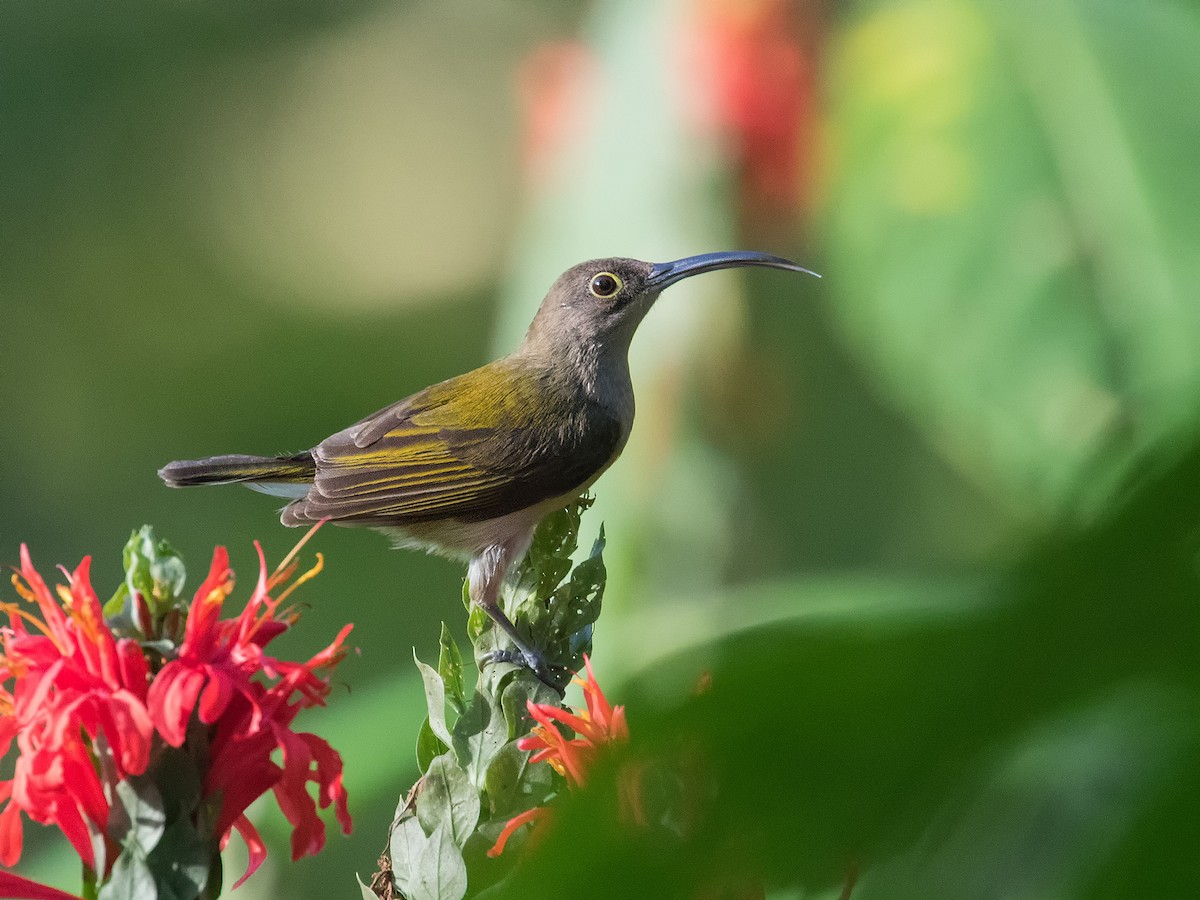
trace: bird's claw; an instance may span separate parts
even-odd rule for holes
[[[539,680],[559,693],[563,693],[563,684],[571,673],[566,667],[550,665],[539,654],[518,649],[509,650],[496,649],[485,654],[484,661],[492,663],[510,663],[530,670]]]

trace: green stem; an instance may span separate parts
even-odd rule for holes
[[[220,854],[218,851],[212,859],[208,878],[205,887],[200,896],[199,900],[215,900],[221,894],[223,878],[223,866]]]
[[[95,871],[85,863],[82,866],[82,883],[81,896],[82,900],[98,900],[99,886]]]

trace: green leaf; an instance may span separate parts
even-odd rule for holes
[[[463,660],[459,649],[444,621],[441,627],[438,671],[444,683],[446,695],[460,715],[465,709],[466,703]]]
[[[589,555],[571,570],[570,577],[556,588],[538,615],[534,618],[533,637],[539,645],[554,649],[554,662],[571,671],[577,671],[582,664],[582,654],[591,652],[591,627],[600,615],[607,574],[602,555],[605,541],[602,527]]]
[[[412,881],[419,860],[429,847],[429,839],[417,818],[411,811],[403,811],[405,801],[402,797],[401,804],[402,809],[393,825],[389,847],[389,851],[393,872],[393,879],[398,889],[407,897],[412,898]]]
[[[485,784],[491,819],[507,819],[528,809],[543,804],[554,789],[555,773],[550,765],[544,763],[530,764],[531,751],[521,750],[514,740],[504,746],[488,768]]]
[[[1077,709],[1023,732],[1013,746],[999,749],[975,790],[955,797],[930,823],[930,832],[951,836],[935,846],[925,844],[881,865],[861,894],[863,900],[895,896],[897,887],[903,885],[905,894],[932,900],[986,896],[997,872],[1011,870],[1022,861],[1020,879],[1024,896],[1078,896],[1064,887],[1092,881],[1097,849],[1109,847],[1144,814],[1145,796],[1160,785],[1171,783],[1170,770],[1185,739],[1171,733],[1177,719],[1167,713],[1173,701],[1160,690],[1141,688],[1121,691],[1089,708]]]
[[[513,677],[521,677],[521,673],[531,674],[525,666],[516,663],[504,662],[491,662],[486,655],[492,650],[502,650],[511,651],[513,646],[501,629],[494,629],[482,637],[476,646],[476,658],[486,660],[477,682],[477,689],[489,697],[500,697],[504,687]]]
[[[560,705],[562,700],[559,694],[527,670],[521,670],[520,677],[513,678],[503,690],[501,702],[507,727],[507,738],[511,741],[527,734],[533,725],[528,712],[528,703]]]
[[[147,524],[132,534],[123,551],[123,559],[126,572],[126,586],[130,593],[140,592],[155,613],[160,614],[181,596],[186,579],[186,573],[182,559],[169,543],[155,538],[153,528]]]
[[[423,663],[417,658],[414,650],[414,661],[422,677],[428,711],[428,722],[432,731],[442,742],[448,746],[452,743],[449,729],[446,722],[445,697],[445,686],[441,677],[433,668]]]
[[[117,802],[113,804],[109,819],[109,832],[111,837],[125,848],[126,852],[143,859],[149,855],[164,834],[166,819],[162,798],[153,780],[147,776],[139,776],[119,781],[115,787]]]
[[[360,888],[361,896],[361,900],[378,900],[378,896],[370,887],[370,886],[362,882],[361,878],[356,873],[355,878],[357,883]]]
[[[155,782],[161,794],[163,806],[169,822],[180,817],[189,817],[197,808],[202,798],[202,786],[193,757],[186,750],[167,746],[158,752],[154,767],[156,775]]]
[[[577,546],[578,530],[582,514],[592,503],[591,497],[583,497],[565,508],[551,513],[539,524],[525,558],[519,566],[513,580],[515,587],[509,594],[520,599],[520,605],[533,608],[547,600],[571,568],[571,557]],[[509,610],[515,612],[510,599]]]
[[[395,884],[408,900],[459,900],[465,895],[467,887],[467,875],[462,853],[453,838],[449,823],[441,823],[427,836],[416,816],[410,813],[402,813],[393,828],[389,846]]]
[[[423,774],[427,771],[429,764],[436,758],[447,751],[448,747],[433,732],[430,726],[428,716],[423,721],[416,742],[416,752],[419,770]]]
[[[110,599],[103,604],[103,614],[106,620],[113,620],[125,613],[130,594],[127,585],[123,582],[118,587]],[[122,629],[132,631],[134,626],[132,613],[125,616],[125,621],[120,623]]]
[[[418,818],[426,832],[432,834],[439,825],[448,824],[455,843],[461,848],[473,832],[479,819],[480,807],[479,791],[469,780],[465,772],[456,764],[449,754],[440,756],[433,761],[424,779],[422,789],[417,797],[416,810]]]
[[[550,623],[556,637],[568,640],[599,618],[606,579],[606,570],[602,557],[596,556],[583,561],[572,571],[570,581],[555,592]]]
[[[193,900],[204,892],[215,864],[219,862],[219,851],[214,842],[201,836],[186,817],[180,817],[170,824],[149,856],[147,863],[154,876],[158,891],[158,900]]]
[[[451,744],[461,767],[467,774],[472,784],[478,788],[484,785],[487,768],[508,739],[508,727],[501,703],[476,691],[467,710],[455,725]]]
[[[490,630],[494,630],[494,624],[485,611],[477,605],[471,603],[468,607],[467,632],[472,643],[478,641],[483,634]]]
[[[449,823],[440,823],[430,836],[423,851],[416,859],[409,878],[407,895],[410,900],[460,900],[465,895],[468,883],[466,867],[461,851],[453,839]]]
[[[111,897],[156,897],[160,900],[194,900],[204,889],[219,851],[214,842],[201,836],[191,824],[191,816],[199,797],[199,782],[185,753],[169,748],[158,759],[156,778],[169,790],[165,799],[155,781],[145,775],[122,780],[115,785],[116,801],[110,815],[109,828],[110,836],[121,844],[119,885]],[[142,893],[148,876],[153,887],[151,893]]]
[[[1189,100],[1200,94],[1200,19],[1193,4],[1160,2],[914,0],[871,4],[832,53],[832,131],[839,139],[825,225],[830,262],[827,283],[838,293],[828,307],[880,384],[948,458],[1001,502],[1024,514],[1088,518],[1150,444],[1192,426],[1200,397],[1200,280],[1193,249],[1200,244],[1200,186],[1192,159],[1177,148],[1200,146],[1200,125]]]
[[[555,776],[550,766],[533,766],[512,741],[530,728],[527,703],[561,703],[561,696],[521,665],[489,660],[492,650],[511,650],[508,639],[479,608],[472,605],[464,585],[464,602],[469,610],[467,628],[481,673],[468,700],[462,654],[444,622],[441,628],[437,671],[413,657],[421,674],[429,716],[417,736],[417,758],[424,775],[414,803],[415,813],[403,801],[393,827],[391,847],[395,884],[407,897],[442,896],[438,891],[460,892],[466,889],[464,856],[479,860],[504,822],[491,819],[481,824],[481,792],[487,787],[491,809],[518,812],[543,802],[553,789]],[[537,528],[529,555],[502,593],[506,609],[522,631],[531,635],[553,665],[559,660],[577,660],[581,633],[590,639],[590,625],[598,614],[605,576],[602,559],[603,533],[579,568],[572,569],[571,554],[576,550],[580,516],[591,502],[586,500],[550,516]],[[447,699],[459,714],[454,720],[447,717]],[[455,852],[439,843],[448,839]],[[493,880],[500,870],[489,868]]]
[[[130,852],[123,852],[116,859],[109,878],[100,889],[97,900],[156,900],[158,894],[155,879],[144,858]]]
[[[599,528],[597,537],[593,544],[588,556],[588,560],[601,558],[607,543],[605,529],[603,521]]]

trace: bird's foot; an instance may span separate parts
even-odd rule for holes
[[[515,649],[495,649],[487,653],[484,658],[491,662],[506,662],[527,668],[533,672],[538,679],[562,695],[572,673],[564,667],[550,665],[542,654],[529,642],[520,633],[497,603],[479,603],[493,621],[508,637]]]
[[[529,669],[537,678],[560,694],[562,694],[572,674],[567,667],[552,665],[540,654],[533,650],[524,648],[511,650],[494,649],[483,657],[489,663],[509,663]]]

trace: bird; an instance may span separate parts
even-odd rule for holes
[[[758,266],[821,276],[785,258],[753,251],[727,251],[697,255],[659,264],[621,257],[591,259],[568,268],[549,289],[517,350],[479,368],[423,389],[362,419],[303,452],[282,456],[226,455],[170,462],[157,473],[171,487],[234,483],[290,500],[280,513],[283,525],[298,526],[329,520],[340,525],[360,525],[386,532],[399,545],[466,560],[469,597],[507,634],[516,651],[497,651],[497,656],[526,666],[551,684],[548,662],[506,616],[499,601],[505,575],[523,558],[541,519],[579,498],[619,457],[630,435],[636,406],[627,355],[634,333],[663,290],[687,278],[721,269]]]

